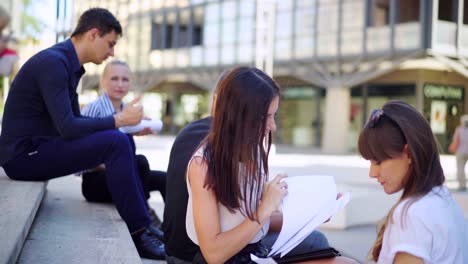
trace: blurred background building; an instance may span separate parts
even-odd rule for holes
[[[468,1],[462,0],[207,0],[81,0],[71,2],[63,0],[64,4],[57,8],[57,19],[71,10],[73,19],[69,26],[57,27],[57,41],[67,37],[80,14],[88,8],[97,6],[107,8],[118,17],[124,28],[124,35],[116,47],[115,56],[128,62],[134,73],[134,90],[146,92],[143,100],[148,116],[163,119],[168,133],[175,133],[188,122],[208,114],[211,95],[215,81],[223,70],[238,65],[255,65],[255,58],[258,53],[257,26],[257,11],[260,1],[274,3],[273,44],[272,52],[266,54],[273,62],[273,76],[284,89],[278,119],[277,142],[302,146],[316,146],[326,152],[343,153],[355,149],[358,133],[372,108],[380,107],[386,100],[399,99],[412,104],[426,117],[443,149],[447,148],[460,116],[468,111],[465,92],[468,81]],[[103,66],[86,65],[87,72],[82,83],[83,104],[97,96],[98,79]]]

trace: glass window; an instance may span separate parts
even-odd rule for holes
[[[314,17],[316,13],[314,8],[303,8],[301,9],[297,9],[296,11],[295,20],[296,18],[295,25],[295,31],[296,35],[304,35],[302,34],[312,35],[314,32]]]
[[[198,4],[204,3],[206,0],[191,0],[191,2],[193,5]]]
[[[239,16],[246,17],[246,16],[251,17],[255,17],[256,8],[255,1],[249,0],[240,0],[239,7]]]
[[[235,60],[235,46],[230,45],[228,46],[224,46],[222,49],[222,63],[225,64],[234,64]]]
[[[335,56],[337,52],[337,34],[321,34],[317,35],[317,43],[318,55],[323,56]]]
[[[372,5],[370,11],[371,12],[369,17],[368,26],[374,27],[373,26],[377,27],[387,25],[389,24],[390,6],[389,0],[381,0],[379,1],[372,1]]]
[[[336,4],[326,4],[322,5],[319,5],[319,9],[317,11],[317,13],[321,15],[318,16],[318,23],[317,27],[320,32],[330,33],[331,32],[336,32],[338,27],[338,5]]]
[[[210,3],[206,5],[205,12],[205,24],[209,24],[209,22],[218,22],[219,18],[220,20],[219,13],[220,5],[217,3]]]
[[[439,0],[438,7],[438,19],[441,20],[447,21],[456,22],[456,13],[453,11],[457,9],[456,5],[458,1],[450,0],[445,0],[443,1]]]
[[[189,43],[189,33],[190,15],[190,10],[188,9],[181,9],[179,15],[179,24],[178,47],[186,47],[191,45],[191,43]]]
[[[305,36],[300,36],[296,39],[296,43],[295,54],[296,58],[309,57],[313,55],[314,49],[314,40],[312,36],[310,35],[303,35]]]
[[[317,0],[296,0],[296,7],[314,7],[316,4]]]
[[[362,51],[363,35],[362,31],[355,31],[349,30],[344,32],[343,31],[342,37],[341,48],[341,52],[344,54],[358,54]]]
[[[180,21],[179,23],[181,24],[188,25],[190,22],[190,10],[188,9],[181,9],[179,13]]]
[[[239,43],[251,42],[254,40],[255,30],[255,21],[253,18],[249,17],[247,18],[240,18],[239,24],[238,37]]]
[[[292,13],[290,12],[284,12],[280,13],[277,13],[276,20],[276,37],[279,38],[289,38],[291,37],[292,29]]]
[[[192,66],[199,66],[202,64],[203,56],[203,51],[202,47],[192,47],[190,50],[190,62]]]
[[[403,23],[408,22],[419,21],[420,5],[420,0],[406,1],[400,0],[399,0],[398,5],[399,8],[398,13],[398,22]]]
[[[343,3],[343,14],[342,23],[343,31],[345,32],[349,29],[362,30],[364,23],[365,13],[364,6],[364,2],[361,0],[360,1],[356,1],[348,2]]]
[[[194,24],[193,45],[199,45],[203,44],[202,42],[203,36],[203,32],[204,12],[204,8],[202,7],[197,7],[193,9],[193,22]]]
[[[202,25],[204,21],[205,12],[203,7],[197,7],[193,9],[193,15],[194,23],[197,25]]]
[[[290,1],[284,0],[278,0],[280,1],[276,1],[277,6],[277,10],[291,10],[293,2],[293,0],[288,0]]]
[[[468,24],[468,0],[463,0],[463,24]]]
[[[237,5],[236,1],[224,1],[222,5],[222,18],[225,19],[231,19],[237,16]]]
[[[151,48],[152,50],[159,49],[163,49],[164,47],[165,42],[164,37],[165,32],[164,21],[164,13],[160,13],[156,15],[151,23]],[[129,40],[131,41],[133,37],[134,36],[129,36]]]
[[[278,59],[290,59],[291,57],[291,42],[288,38],[287,40],[279,40],[275,42],[275,58]]]
[[[251,43],[245,43],[247,44],[242,44],[238,46],[237,57],[238,58],[237,61],[239,63],[250,63],[254,61],[253,44]]]
[[[213,65],[217,65],[218,63],[219,49],[217,46],[213,47],[209,47],[209,46],[205,48],[204,53],[205,61],[204,61],[206,66],[207,64],[208,66]]]
[[[223,21],[222,28],[222,42],[226,44],[232,44],[235,42],[236,38],[236,24],[234,20],[230,20],[232,21]]]
[[[219,43],[219,35],[220,31],[219,28],[220,24],[216,23],[209,23],[211,24],[206,24],[204,30],[204,39],[203,44],[208,46],[212,46]]]

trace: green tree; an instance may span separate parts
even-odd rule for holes
[[[38,36],[49,26],[38,18],[31,14],[31,6],[33,2],[32,0],[22,0],[23,8],[21,14],[21,21],[22,19],[21,28],[21,41],[27,43],[31,43],[37,44],[39,41]],[[43,0],[35,0],[35,4],[45,4]]]

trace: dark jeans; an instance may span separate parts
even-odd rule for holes
[[[252,252],[259,257],[266,257],[266,256],[276,240],[280,232],[269,232],[261,241],[260,245],[256,244],[249,244],[240,252],[234,257],[229,260],[228,263],[250,263],[250,252]],[[286,256],[292,255],[296,255],[310,252],[322,249],[328,248],[329,244],[327,239],[324,234],[319,231],[313,231],[309,236],[287,254]],[[200,249],[195,256],[193,261],[189,262],[172,256],[167,256],[166,260],[168,264],[177,264],[200,263],[206,263],[206,262],[202,255]],[[265,246],[267,249],[265,253]],[[245,257],[248,255],[248,259]],[[240,261],[242,262],[235,262]]]
[[[292,255],[296,255],[313,251],[328,248],[329,244],[328,240],[324,234],[319,231],[315,230],[305,239],[298,245],[287,254],[286,256]],[[271,249],[279,234],[279,232],[269,232],[262,241],[267,247]]]
[[[254,254],[258,257],[263,257],[261,258],[267,257],[269,250],[260,240],[259,242],[246,245],[242,250],[225,262],[225,264],[256,264],[251,259],[250,254]],[[193,259],[192,263],[197,264],[207,264],[207,263],[202,254],[200,249]]]
[[[149,226],[151,222],[142,187],[136,168],[136,164],[131,144],[127,136],[117,130],[105,130],[78,139],[66,140],[59,138],[44,140],[37,140],[34,144],[34,149],[10,160],[3,166],[6,173],[10,179],[28,181],[42,181],[64,176],[98,166],[104,162],[107,171],[106,178],[107,185],[117,210],[129,228],[130,232]]]
[[[112,198],[108,188],[107,189],[106,174],[106,170],[101,171],[85,172],[82,177],[82,193],[86,200],[91,202],[112,203]],[[144,192],[145,198],[149,200],[151,191],[159,191],[165,200],[166,178],[166,172],[160,171],[151,171],[149,165],[147,158],[143,155],[135,155],[138,173],[138,175],[141,181]]]

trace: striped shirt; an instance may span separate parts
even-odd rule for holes
[[[107,93],[104,92],[99,98],[85,106],[81,111],[81,114],[84,116],[95,118],[111,116],[115,114],[116,111]],[[132,135],[128,134],[129,139],[134,153],[136,148],[134,140]],[[75,175],[80,175],[88,171],[87,169],[86,171],[79,172]],[[121,103],[121,108],[122,110],[125,104]],[[91,171],[93,170],[88,170]]]
[[[85,106],[81,111],[81,112],[83,116],[94,117],[104,117],[113,115],[117,112],[116,111],[107,93],[103,93],[99,98]],[[121,109],[124,107],[123,103],[121,103]]]

